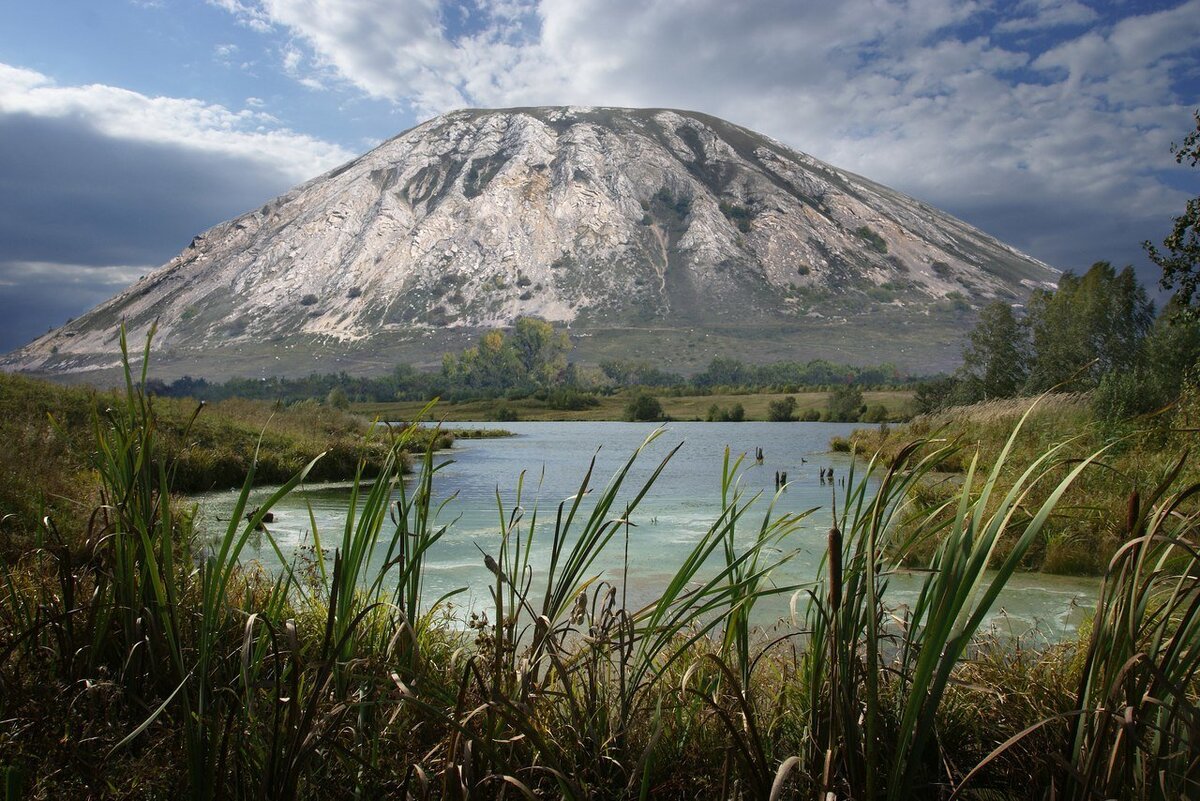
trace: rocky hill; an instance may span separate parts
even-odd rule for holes
[[[722,353],[752,360],[826,357],[849,361],[894,361],[912,369],[937,369],[952,363],[973,309],[995,297],[1019,303],[1036,287],[1054,284],[1058,272],[926,204],[807,156],[760,134],[707,115],[674,110],[556,107],[456,111],[421,124],[353,161],[198,236],[178,256],[113,299],[4,358],[6,368],[60,373],[105,368],[114,361],[116,325],[124,318],[135,339],[157,319],[157,341],[167,372],[210,375],[382,369],[400,359],[434,364],[446,348],[459,347],[479,330],[529,315],[569,324],[583,360],[616,356],[664,360],[681,370]]]

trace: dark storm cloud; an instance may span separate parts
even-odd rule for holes
[[[0,115],[0,253],[7,262],[32,261],[95,265],[160,264],[182,249],[201,230],[254,207],[287,188],[294,180],[272,167],[247,158],[212,154],[184,147],[114,138],[100,133],[78,117],[39,117],[23,114]]]
[[[0,354],[16,348],[121,291],[140,274],[139,269],[21,262],[0,262]]]

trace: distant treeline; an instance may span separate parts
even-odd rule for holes
[[[598,367],[582,367],[567,360],[571,345],[565,332],[540,319],[520,318],[511,329],[486,332],[475,346],[445,355],[440,371],[419,371],[407,364],[397,365],[389,374],[373,377],[352,376],[346,373],[313,374],[297,378],[236,378],[220,383],[187,376],[171,382],[151,382],[150,390],[158,395],[214,400],[236,397],[275,400],[289,403],[310,399],[328,400],[333,406],[353,402],[414,401],[437,397],[452,401],[486,398],[519,398],[536,394],[575,409],[581,395],[618,391],[630,388],[653,388],[661,394],[718,394],[740,392],[796,392],[806,390],[827,391],[847,385],[878,389],[908,386],[916,381],[891,364],[860,368],[821,360],[754,365],[731,358],[714,358],[704,370],[688,378],[646,362],[619,360],[602,361]]]
[[[1081,277],[1066,272],[1056,290],[1035,291],[1023,313],[1002,301],[984,307],[963,351],[963,366],[953,374],[918,384],[914,405],[918,414],[989,400],[1035,395],[1050,390],[1090,393],[1095,418],[1112,422],[1152,413],[1173,403],[1186,385],[1200,383],[1200,319],[1176,296],[1158,313],[1129,266],[1118,272],[1107,262],[1097,262]]]

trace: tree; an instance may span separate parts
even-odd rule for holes
[[[1002,301],[997,301],[984,307],[963,351],[962,379],[967,385],[966,392],[980,400],[1013,397],[1021,391],[1028,377],[1028,332],[1014,314],[1011,305]]]
[[[1142,344],[1141,355],[1134,369],[1109,372],[1104,376],[1092,397],[1092,406],[1097,417],[1110,422],[1123,420],[1163,409],[1179,398],[1186,382],[1200,364],[1200,316],[1188,317],[1178,306],[1178,299],[1173,297]]]
[[[789,422],[793,420],[793,416],[797,403],[795,397],[789,395],[784,398],[771,401],[768,406],[767,413],[767,420],[773,422]]]
[[[960,386],[960,379],[954,376],[942,376],[919,383],[916,387],[913,399],[913,408],[916,414],[929,414],[951,406],[956,405]]]
[[[1081,277],[1064,273],[1055,292],[1035,292],[1029,303],[1028,322],[1032,335],[1033,362],[1028,388],[1036,392],[1060,386],[1077,390],[1095,388],[1104,374],[1116,369],[1128,369],[1136,364],[1143,339],[1154,322],[1154,309],[1130,266],[1118,272],[1107,262],[1097,262]]]
[[[827,400],[828,420],[838,422],[854,422],[858,420],[862,409],[863,401],[863,396],[860,388],[856,385],[851,384],[836,387]]]
[[[663,411],[660,401],[655,397],[646,392],[638,392],[625,407],[625,419],[631,421],[651,421],[663,419]]]
[[[1200,287],[1200,196],[1187,201],[1183,215],[1176,217],[1171,231],[1163,242],[1163,252],[1146,240],[1143,245],[1150,259],[1163,270],[1160,284],[1164,290],[1176,289],[1179,305],[1180,316],[1192,319],[1200,318],[1200,298],[1196,295]],[[1200,109],[1193,113],[1197,128],[1186,136],[1181,146],[1173,144],[1171,149],[1177,163],[1182,164],[1186,160],[1192,168],[1200,164]]]
[[[555,329],[550,322],[531,317],[521,317],[516,320],[508,341],[525,375],[536,383],[543,386],[552,383],[566,366],[570,343],[566,333]]]
[[[745,385],[751,383],[750,370],[741,362],[736,359],[725,357],[715,357],[710,362],[706,369],[693,377],[693,383],[699,387],[729,386],[729,387]]]
[[[350,404],[346,392],[339,386],[331,389],[327,395],[326,400],[326,405],[339,410],[345,410],[349,408]]]

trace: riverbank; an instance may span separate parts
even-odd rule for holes
[[[938,466],[943,475],[929,480],[914,489],[910,523],[956,496],[975,455],[979,455],[972,485],[977,490],[1004,449],[1016,424],[1025,417],[1020,434],[1012,443],[1006,465],[998,479],[1002,486],[1010,485],[1019,474],[1017,469],[1053,452],[1051,463],[1057,465],[1055,475],[1064,475],[1082,460],[1098,454],[1095,465],[1085,470],[1064,494],[1040,541],[1027,551],[1022,568],[1064,575],[1100,575],[1126,538],[1125,518],[1132,493],[1145,498],[1178,470],[1169,486],[1176,487],[1200,481],[1197,460],[1180,461],[1196,437],[1185,422],[1174,424],[1166,420],[1144,420],[1113,427],[1095,419],[1087,394],[1051,394],[1038,399],[1022,398],[987,402],[917,417],[902,426],[864,428],[831,441],[832,449],[842,452],[856,451],[863,459],[877,453],[884,464],[892,464],[911,441],[925,436],[959,445]],[[1025,507],[1044,501],[1053,487],[1044,484],[1032,487],[1022,500]],[[935,541],[907,556],[912,565],[929,556]],[[1004,559],[1012,546],[1012,538],[1003,538],[992,562]],[[939,517],[947,521],[955,510],[946,506]],[[1185,414],[1181,405],[1173,413]]]
[[[163,457],[172,465],[172,487],[176,492],[191,493],[241,486],[256,457],[255,484],[281,484],[320,454],[324,454],[308,474],[311,481],[352,479],[362,459],[367,477],[377,472],[399,430],[373,425],[365,417],[311,401],[285,406],[263,401],[227,400],[205,405],[185,399],[151,398],[157,444]],[[55,384],[19,375],[0,373],[0,473],[6,477],[0,485],[0,549],[8,537],[29,538],[47,514],[61,525],[82,524],[97,499],[98,485],[95,472],[97,427],[108,428],[116,424],[111,412],[124,402],[124,393]],[[438,449],[452,447],[455,431],[422,425],[407,440],[400,458],[405,471],[412,452],[422,452],[431,441]],[[467,437],[504,435],[502,431],[463,431]]]
[[[632,392],[610,395],[595,395],[596,404],[578,409],[554,408],[545,401],[532,396],[513,400],[503,398],[439,403],[433,413],[433,418],[449,422],[494,420],[545,421],[620,421],[626,419],[626,407],[633,396]],[[680,396],[649,390],[660,401],[665,416],[671,419],[685,421],[708,419],[710,410],[714,405],[727,412],[740,405],[747,421],[768,420],[769,404],[791,397],[797,401],[791,415],[797,419],[822,419],[819,415],[827,410],[829,392],[817,392],[690,395]],[[885,419],[893,421],[907,419],[911,414],[912,391],[907,390],[863,391],[863,404],[869,408],[882,405]],[[351,410],[373,419],[394,420],[410,420],[425,407],[421,402],[351,404]]]

